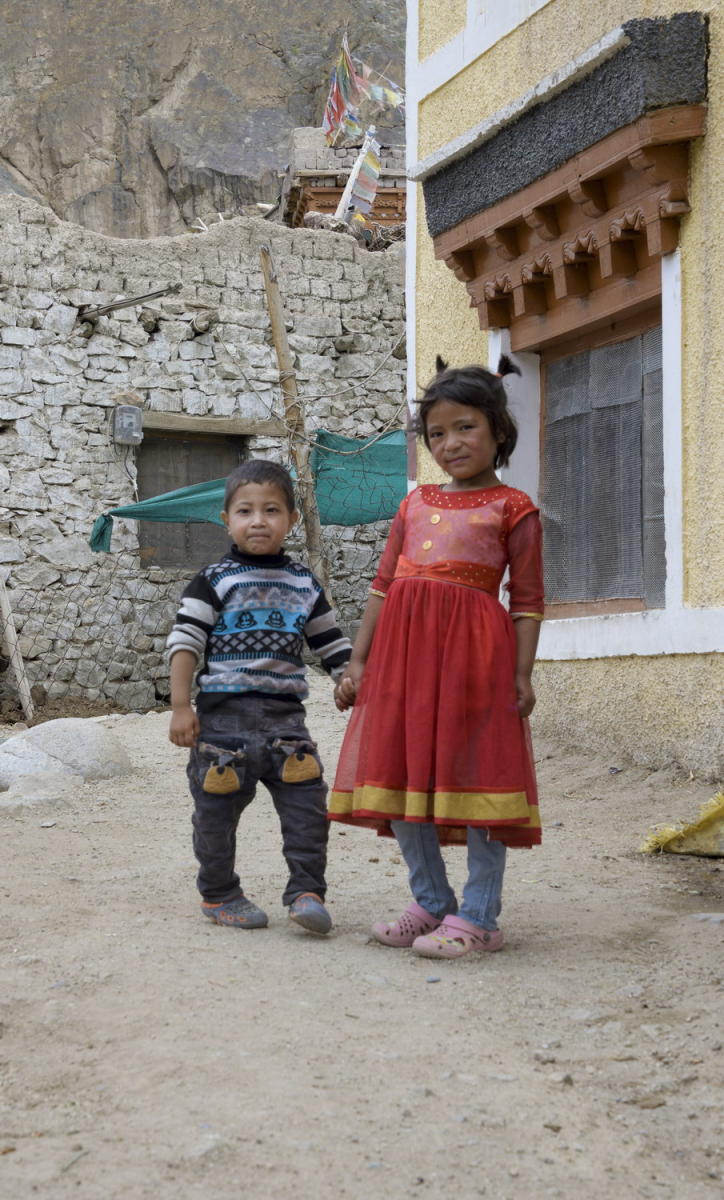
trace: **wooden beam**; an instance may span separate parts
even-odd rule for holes
[[[326,589],[330,588],[330,573],[321,533],[321,526],[310,459],[310,442],[306,435],[303,401],[298,393],[294,359],[289,343],[286,326],[286,317],[277,274],[270,245],[264,243],[260,248],[260,258],[274,345],[277,357],[286,418],[286,430],[289,453],[296,470],[296,488],[305,532],[310,565]]]
[[[16,679],[20,700],[25,717],[30,721],[34,716],[34,708],[29,684],[20,648],[18,636],[11,607],[9,594],[5,586],[4,580],[0,576],[0,641],[0,645],[6,648],[11,667]]]
[[[579,330],[609,323],[613,320],[620,321],[636,312],[650,307],[660,298],[661,286],[660,260],[639,271],[634,278],[620,277],[612,279],[607,287],[580,297],[569,294],[543,316],[527,315],[519,317],[511,323],[511,349],[515,351],[541,347],[555,340],[574,336]]]
[[[604,177],[632,155],[649,147],[669,142],[686,142],[703,134],[706,120],[706,105],[676,107],[658,110],[611,134],[532,184],[434,237],[433,241],[437,258],[445,259],[450,253],[468,248],[470,244],[482,240],[497,229],[524,219],[523,214],[531,209],[554,205],[577,184]],[[644,158],[639,165],[643,171],[658,161]]]
[[[286,436],[286,430],[283,422],[277,418],[259,419],[261,418],[200,416],[143,409],[143,429],[191,434],[196,433],[242,436]]]

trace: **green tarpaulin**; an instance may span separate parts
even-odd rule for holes
[[[407,490],[406,467],[406,434],[397,430],[376,440],[357,441],[324,431],[317,431],[311,462],[322,525],[357,525],[393,517]],[[225,479],[219,479],[183,488],[109,511],[96,519],[89,542],[94,551],[110,551],[114,517],[165,522],[208,522],[221,525]]]
[[[311,458],[312,471],[315,479],[317,500],[322,524],[357,525],[393,517],[407,490],[406,435],[403,431],[395,431],[373,440],[359,441],[321,430],[316,432],[316,439]]]

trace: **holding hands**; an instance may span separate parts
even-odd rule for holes
[[[334,692],[334,697],[336,706],[340,712],[344,711],[354,704],[364,670],[364,665],[350,661],[341,677],[337,681]]]

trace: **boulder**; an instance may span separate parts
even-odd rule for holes
[[[62,718],[41,724],[11,737],[0,746],[0,790],[7,790],[17,781],[25,777],[47,772],[65,775],[79,776],[84,780],[104,779],[127,774],[133,767],[122,744],[107,730],[90,720],[75,718]]]
[[[34,805],[43,803],[70,800],[77,790],[80,777],[74,774],[70,775],[56,770],[39,772],[17,778],[6,791],[0,794],[0,810]]]

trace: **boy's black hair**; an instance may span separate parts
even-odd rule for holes
[[[439,355],[436,359],[437,373],[425,390],[422,397],[418,402],[418,414],[412,424],[413,431],[422,437],[428,449],[427,416],[434,404],[442,399],[478,409],[487,417],[494,437],[500,440],[494,463],[495,468],[507,465],[517,443],[518,432],[516,424],[507,407],[507,398],[501,377],[511,373],[521,374],[520,368],[504,354],[499,361],[497,374],[479,366],[473,365],[457,368],[450,368]]]
[[[275,485],[282,493],[286,505],[290,512],[294,512],[296,507],[292,479],[288,471],[278,464],[265,460],[252,459],[242,463],[232,471],[226,480],[224,498],[224,511],[227,511],[235,493],[240,487],[252,483],[261,484],[266,483]]]

